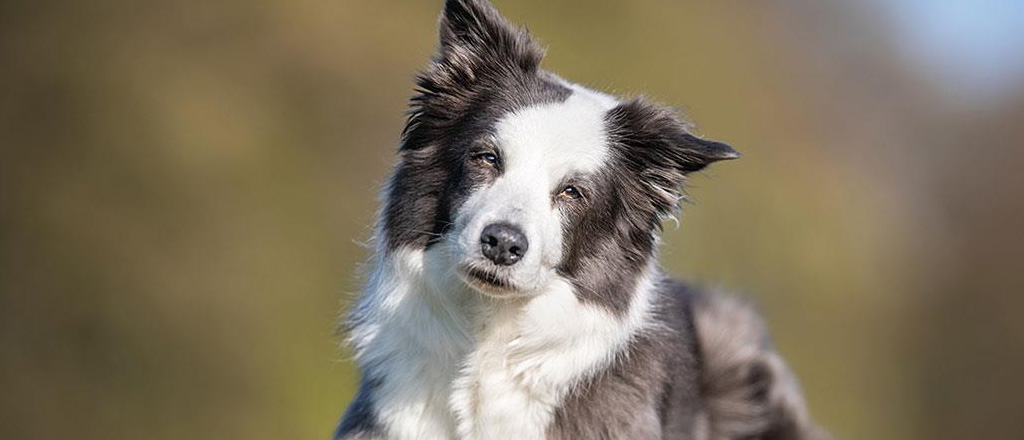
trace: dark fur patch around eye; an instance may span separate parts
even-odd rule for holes
[[[498,120],[506,114],[532,105],[563,102],[572,92],[555,76],[538,68],[543,52],[527,33],[508,23],[490,6],[474,3],[448,2],[440,25],[441,46],[438,55],[428,68],[417,77],[417,91],[410,101],[411,110],[403,132],[398,163],[389,183],[383,215],[384,238],[388,252],[401,247],[425,248],[438,241],[451,225],[455,212],[472,190],[495,176],[466,165],[466,153],[490,136]]]
[[[676,211],[686,175],[703,168],[715,161],[738,157],[737,153],[725,144],[704,141],[691,135],[669,109],[634,100],[610,110],[606,116],[606,129],[609,134],[611,155],[603,170],[594,178],[585,208],[568,215],[564,227],[563,253],[565,257],[557,270],[573,283],[581,300],[599,304],[619,314],[627,311],[638,278],[654,255],[656,242],[662,219]]]
[[[592,178],[585,207],[564,210],[563,239],[563,260],[556,270],[574,285],[578,298],[582,301],[602,306],[618,314],[624,314],[628,309],[637,280],[653,253],[653,229],[643,224],[644,213],[635,210],[628,179],[623,179],[620,169],[614,162]]]

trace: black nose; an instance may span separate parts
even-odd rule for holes
[[[518,227],[505,223],[497,223],[486,226],[481,234],[481,247],[483,255],[496,264],[507,266],[515,264],[524,256],[528,248],[528,241],[524,233]]]

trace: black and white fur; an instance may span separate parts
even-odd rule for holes
[[[692,136],[671,110],[638,99],[622,100],[566,81],[539,67],[544,52],[527,33],[509,24],[485,0],[447,0],[441,17],[439,54],[420,77],[394,172],[385,190],[368,283],[346,324],[364,379],[339,428],[335,439],[468,440],[531,439],[808,439],[825,437],[807,419],[800,391],[782,360],[769,346],[762,321],[741,301],[700,291],[664,277],[655,260],[661,222],[677,213],[685,176],[716,161],[739,157],[731,147]]]

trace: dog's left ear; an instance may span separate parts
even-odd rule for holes
[[[659,214],[666,215],[675,210],[681,197],[681,188],[688,174],[701,170],[715,162],[739,158],[740,154],[727,144],[703,139],[692,135],[685,124],[676,115],[672,109],[651,104],[639,99],[621,104],[607,114],[607,123],[613,147],[623,149],[621,157],[625,158],[626,165],[636,175],[641,176],[651,191],[651,197]]]
[[[545,53],[527,32],[508,22],[493,5],[484,0],[446,0],[439,24],[439,51],[435,64],[436,73],[452,75],[451,79],[463,82],[460,86],[469,86],[464,82],[470,82],[490,76],[524,73],[531,74],[536,72]]]

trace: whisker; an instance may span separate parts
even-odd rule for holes
[[[427,231],[415,229],[410,229],[411,232],[413,232],[430,236],[438,237],[442,237],[444,233],[438,233],[430,231]]]

